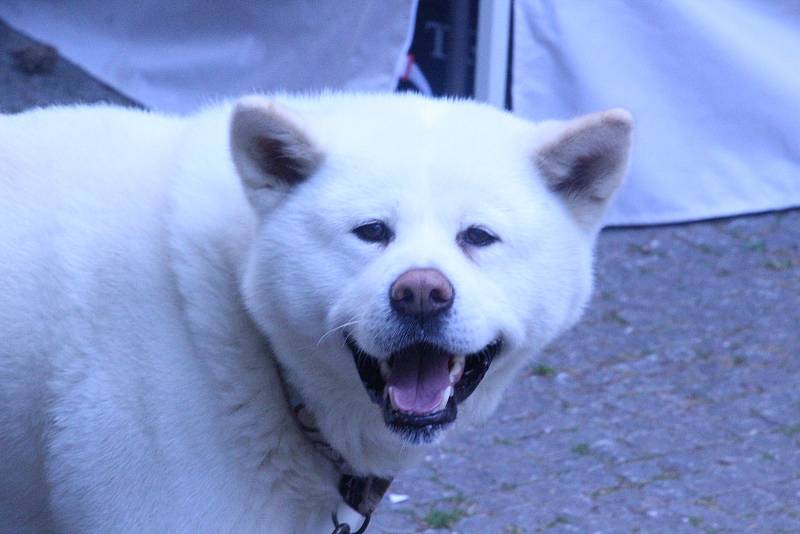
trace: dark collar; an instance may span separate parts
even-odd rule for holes
[[[332,512],[332,516],[334,529],[332,534],[362,534],[368,526],[371,516],[390,486],[392,479],[372,475],[364,476],[357,475],[356,472],[338,451],[328,444],[318,427],[313,413],[308,409],[297,391],[289,382],[285,380],[283,370],[277,365],[279,376],[296,422],[315,449],[332,463],[340,475],[338,489],[344,504],[362,516],[361,526],[355,532],[349,522],[341,522],[338,516],[342,508]]]

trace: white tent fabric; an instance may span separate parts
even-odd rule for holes
[[[529,118],[567,117],[620,105],[632,111],[637,123],[631,173],[606,221],[618,225],[675,222],[800,206],[800,2],[796,0],[679,0],[655,1],[515,0],[512,101],[516,113]]]
[[[633,111],[637,124],[631,175],[606,219],[609,224],[644,224],[683,221],[800,206],[800,3],[796,0],[676,0],[654,1],[518,0],[514,1],[513,102],[515,112],[533,119],[565,117],[620,105]],[[386,2],[382,0],[265,2],[230,0],[226,2],[93,0],[5,0],[0,3],[0,17],[22,31],[58,47],[61,53],[110,85],[152,109],[181,113],[191,111],[213,100],[253,91],[339,89],[362,90],[392,90],[411,36],[416,0]]]
[[[295,0],[291,2],[256,2],[249,0],[227,0],[223,2],[140,0],[136,2],[125,0],[5,0],[0,3],[0,16],[11,25],[35,38],[56,46],[62,55],[80,65],[94,76],[150,108],[177,113],[190,112],[215,99],[261,90],[313,91],[328,88],[355,90],[393,90],[399,62],[404,60],[413,26],[411,20],[417,1],[351,0],[347,2],[328,0]]]

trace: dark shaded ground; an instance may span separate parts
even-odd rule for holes
[[[38,62],[44,72],[30,74],[25,71],[35,70],[36,63],[23,60],[26,56],[30,57],[36,42],[17,32],[0,20],[0,113],[15,113],[33,107],[55,104],[106,102],[124,105],[136,105],[133,101],[92,78],[83,71],[62,58],[55,57],[51,68],[47,68],[49,61]]]
[[[600,238],[597,292],[584,321],[539,357],[513,387],[493,421],[440,448],[422,466],[397,480],[391,492],[410,496],[398,505],[385,501],[374,518],[374,532],[417,532],[435,529],[463,533],[592,532],[800,532],[800,210],[685,225],[605,231]],[[129,105],[130,101],[61,59],[47,74],[26,74],[14,68],[10,51],[32,43],[0,23],[0,110],[11,112],[49,103],[108,101]]]

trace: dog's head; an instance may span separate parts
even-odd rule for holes
[[[429,442],[454,422],[478,420],[493,411],[505,386],[528,357],[577,320],[591,292],[592,247],[607,202],[622,180],[628,157],[632,121],[626,111],[614,110],[569,121],[533,124],[487,106],[464,101],[437,101],[409,96],[328,96],[320,99],[273,101],[251,96],[234,105],[231,140],[233,158],[260,225],[243,277],[243,294],[250,312],[267,336],[290,379],[313,408],[332,445],[355,456],[377,444]]]

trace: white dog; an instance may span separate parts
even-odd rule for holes
[[[334,520],[361,527],[350,507],[368,516],[391,478],[452,429],[490,416],[504,389],[530,357],[579,318],[592,287],[592,249],[605,206],[624,176],[632,123],[627,111],[614,110],[569,121],[533,124],[484,105],[411,96],[342,94],[303,98],[252,96],[184,119],[104,106],[42,109],[0,119],[0,531],[125,532],[332,532]]]

